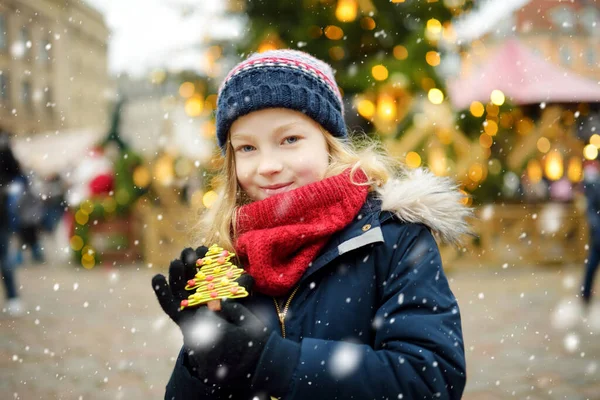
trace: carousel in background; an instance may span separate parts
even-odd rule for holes
[[[582,4],[555,5],[533,1],[513,14],[510,20],[517,32],[494,37],[490,35],[469,42],[469,50],[462,53],[463,64],[461,76],[448,81],[449,97],[455,109],[464,110],[465,119],[480,120],[480,144],[489,149],[486,163],[488,179],[480,185],[495,182],[497,200],[478,207],[475,223],[479,238],[467,246],[482,259],[508,265],[525,260],[542,263],[583,262],[586,255],[587,229],[585,214],[585,201],[582,195],[583,162],[597,159],[600,143],[599,129],[600,72],[592,58],[600,52],[600,47],[583,24],[590,18],[581,18],[578,25],[562,23],[560,19],[573,15],[590,13]],[[543,24],[555,23],[564,37],[549,36]],[[489,113],[492,104],[500,105],[500,111]],[[549,16],[546,20],[535,17],[540,13]],[[557,52],[554,43],[561,43]]]

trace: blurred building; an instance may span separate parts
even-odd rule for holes
[[[490,27],[490,31],[483,33],[480,37],[469,39],[465,46],[466,52],[462,52],[462,74],[467,74],[491,57],[497,49],[496,45],[511,37],[517,37],[521,42],[529,47],[533,53],[556,65],[561,66],[581,75],[595,79],[600,79],[600,70],[598,66],[600,62],[600,6],[594,1],[579,0],[567,2],[558,0],[530,0],[520,8],[502,18],[499,23]]]
[[[524,260],[540,262],[583,262],[586,254],[587,232],[584,205],[579,194],[583,160],[597,158],[600,145],[600,137],[592,124],[600,109],[600,5],[594,1],[522,0],[513,2],[514,8],[499,6],[510,2],[484,2],[479,10],[456,22],[455,48],[460,54],[460,68],[453,72],[458,76],[447,81],[449,97],[455,109],[462,110],[485,124],[479,137],[481,146],[490,138],[485,165],[498,161],[498,191],[504,195],[502,201],[484,206],[478,210],[481,223],[475,228],[480,236],[478,250],[490,260],[519,263]],[[499,129],[488,132],[485,128],[489,123]],[[506,99],[509,105],[500,111]]]
[[[0,0],[0,119],[2,127],[19,135],[59,130],[58,131],[88,128],[104,130],[108,126],[112,88],[108,73],[107,56],[107,40],[109,33],[101,14],[81,1],[66,2],[62,0]]]

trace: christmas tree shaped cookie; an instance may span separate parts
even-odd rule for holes
[[[210,309],[216,310],[220,310],[220,300],[227,298],[240,298],[248,296],[248,293],[244,287],[239,285],[235,280],[243,274],[244,270],[231,263],[230,259],[236,254],[227,251],[215,244],[213,244],[203,258],[197,260],[196,265],[198,270],[194,278],[188,281],[185,290],[196,291],[189,296],[187,300],[182,300],[180,305],[181,309],[200,305],[206,303]]]

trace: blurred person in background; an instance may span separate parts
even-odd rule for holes
[[[20,166],[15,158],[10,145],[10,139],[8,134],[0,129],[0,268],[7,301],[5,308],[10,315],[17,316],[23,313],[23,305],[18,294],[14,266],[9,256],[10,220],[8,209],[9,188],[12,184],[21,174]]]
[[[589,251],[586,263],[585,273],[582,288],[582,298],[584,306],[589,307],[592,297],[594,280],[600,261],[600,164],[597,160],[589,161],[584,164],[584,177],[583,186],[587,204],[587,218],[589,226],[590,237],[589,244]]]
[[[43,181],[42,188],[42,193],[44,197],[45,210],[42,223],[43,228],[45,232],[53,233],[63,216],[65,207],[65,194],[66,190],[64,182],[58,174],[52,174]]]
[[[45,214],[45,205],[39,193],[40,189],[33,174],[28,178],[22,175],[16,178],[11,185],[9,192],[9,215],[11,219],[13,231],[17,234],[19,245],[16,249],[13,261],[14,265],[19,265],[23,263],[23,250],[30,249],[33,263],[44,263],[44,258],[42,248],[40,241],[40,232]]]

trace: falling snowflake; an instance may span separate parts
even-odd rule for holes
[[[329,370],[332,376],[333,376],[337,379],[341,379],[350,375],[356,371],[360,362],[361,356],[360,347],[349,343],[342,343],[335,348],[332,355],[329,366]]]

